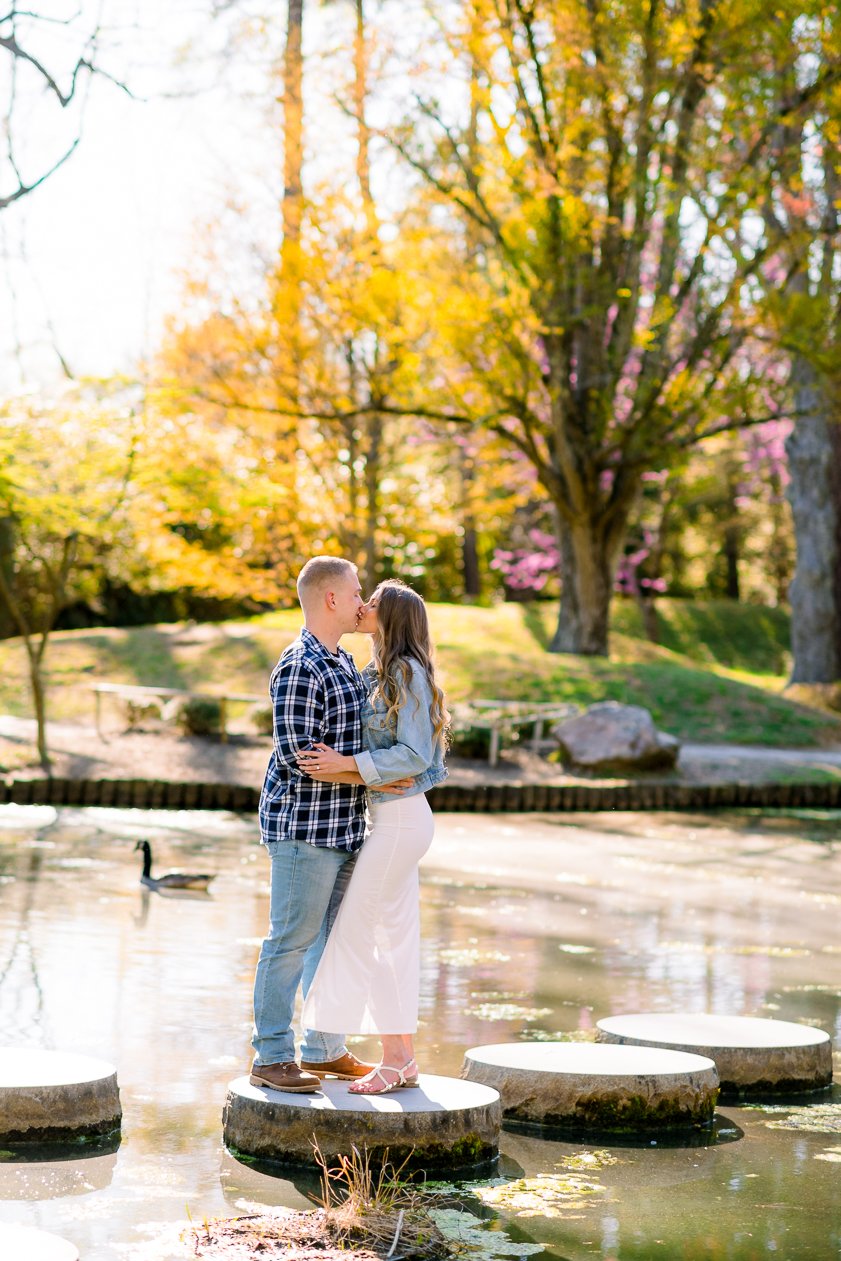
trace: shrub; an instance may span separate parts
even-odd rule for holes
[[[258,734],[265,736],[273,736],[273,727],[274,711],[271,705],[255,706],[250,712],[249,716],[252,724]]]
[[[450,738],[449,754],[455,757],[468,758],[487,759],[489,755],[491,733],[489,728],[483,727],[477,727],[469,725],[453,725]]]
[[[176,720],[177,725],[182,734],[197,736],[217,735],[221,730],[222,707],[220,702],[211,698],[193,698],[183,702],[177,711]]]
[[[126,731],[133,731],[142,729],[143,725],[148,722],[159,722],[162,718],[162,703],[158,700],[153,699],[146,701],[142,701],[127,699],[125,705]]]

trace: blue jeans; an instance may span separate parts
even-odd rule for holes
[[[261,1065],[292,1061],[295,1057],[295,1043],[292,1022],[298,987],[303,983],[304,996],[308,990],[352,872],[356,855],[334,849],[320,848],[304,841],[272,841],[266,845],[271,861],[270,917],[269,935],[263,942],[257,967],[254,990],[254,1030],[252,1040],[256,1063]],[[304,1060],[320,1064],[340,1057],[345,1051],[344,1037],[306,1029],[301,1052]]]

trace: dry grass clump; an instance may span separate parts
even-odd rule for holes
[[[400,1179],[409,1159],[396,1167],[385,1160],[374,1165],[367,1150],[352,1147],[350,1156],[339,1155],[337,1166],[329,1169],[317,1145],[314,1153],[323,1173],[321,1203],[329,1229],[339,1247],[358,1246],[373,1249],[379,1257],[413,1261],[453,1257],[453,1244],[445,1238],[429,1214],[424,1191]]]
[[[334,1242],[323,1211],[303,1212],[292,1210],[277,1210],[270,1213],[227,1219],[214,1219],[192,1228],[181,1237],[190,1246],[190,1255],[205,1261],[259,1261],[283,1257],[285,1261],[380,1261],[379,1255],[368,1249],[341,1250]]]
[[[283,1256],[285,1261],[445,1261],[460,1250],[442,1234],[429,1214],[423,1191],[401,1180],[407,1161],[396,1167],[387,1161],[373,1163],[367,1150],[353,1147],[350,1156],[339,1156],[336,1166],[329,1167],[316,1143],[315,1157],[321,1169],[320,1208],[310,1212],[280,1210],[270,1213],[204,1222],[181,1237],[192,1246],[192,1254],[203,1261],[257,1261]]]

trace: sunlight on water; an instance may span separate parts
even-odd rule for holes
[[[267,866],[253,819],[214,814],[6,807],[0,811],[0,1025],[5,1045],[57,1048],[100,1056],[117,1064],[124,1112],[121,1143],[83,1159],[44,1160],[43,1154],[0,1151],[0,1218],[61,1234],[75,1242],[84,1261],[163,1261],[189,1222],[274,1205],[309,1207],[310,1178],[298,1174],[272,1178],[233,1159],[221,1145],[221,1113],[227,1082],[249,1067],[252,976],[267,917]],[[712,816],[438,817],[436,842],[424,866],[421,1025],[416,1045],[423,1069],[458,1076],[464,1049],[483,1043],[566,1038],[587,1042],[601,1016],[648,1010],[715,1010],[736,1015],[770,1015],[820,1026],[841,1042],[838,924],[841,868],[836,816],[822,818],[818,843],[813,819],[802,817]],[[441,1213],[460,1213],[459,1228],[488,1255],[618,1259],[787,1257],[823,1261],[841,1249],[841,1199],[838,1195],[841,1090],[812,1101],[722,1109],[717,1137],[701,1145],[587,1146],[505,1131],[498,1176],[460,1189],[457,1207],[442,1201]],[[135,842],[150,839],[157,867],[216,872],[210,895],[162,896],[140,886]]]

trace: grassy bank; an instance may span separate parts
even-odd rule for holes
[[[781,696],[789,672],[787,613],[725,602],[697,603],[665,600],[659,602],[661,643],[655,646],[643,638],[638,612],[631,603],[615,602],[610,659],[585,658],[547,653],[556,614],[552,604],[503,605],[493,608],[433,604],[430,611],[441,671],[450,699],[521,699],[571,701],[584,705],[609,698],[650,708],[658,725],[684,739],[786,746],[806,746],[841,742],[841,718],[795,704]],[[298,611],[284,611],[241,622],[196,625],[182,624],[119,629],[103,628],[57,633],[49,649],[50,715],[55,719],[92,718],[91,682],[101,680],[262,694],[278,652],[296,635],[301,620]],[[15,640],[0,643],[0,711],[23,716],[31,714],[22,646]],[[348,636],[345,642],[362,664],[368,658],[368,640],[362,636]]]

